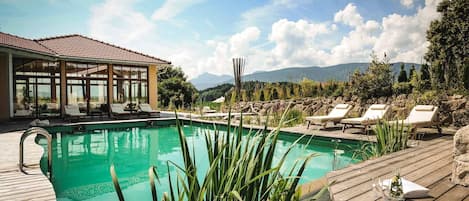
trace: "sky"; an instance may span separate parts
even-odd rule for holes
[[[290,67],[325,66],[351,62],[370,62],[373,51],[379,58],[385,53],[392,62],[409,62],[422,63],[424,54],[428,45],[425,34],[431,21],[440,17],[435,8],[440,0],[353,0],[349,1],[341,0],[210,0],[0,0],[0,31],[32,39],[71,34],[80,34],[171,61],[173,65],[181,67],[190,79],[206,72],[217,74],[230,74],[232,70],[231,58],[244,57],[247,61],[245,72],[267,71]]]

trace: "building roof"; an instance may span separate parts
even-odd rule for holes
[[[0,46],[4,46],[48,55],[52,55],[60,59],[71,60],[75,59],[82,60],[89,60],[111,62],[121,62],[133,64],[170,64],[171,62],[124,48],[118,46],[77,34],[69,35],[33,40],[28,39],[0,32]]]
[[[49,55],[55,55],[56,53],[40,44],[32,40],[13,35],[1,32],[0,33],[0,46],[10,47],[11,48],[25,50],[30,51],[35,53],[39,53]]]

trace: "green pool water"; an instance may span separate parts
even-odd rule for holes
[[[53,184],[58,200],[117,200],[109,171],[110,164],[114,164],[126,200],[151,200],[151,194],[148,177],[148,168],[152,165],[157,166],[157,172],[160,178],[160,183],[156,185],[158,193],[168,192],[168,183],[167,160],[183,166],[178,134],[175,126],[169,125],[160,127],[138,127],[114,129],[100,129],[78,133],[71,133],[57,132],[53,141]],[[304,183],[321,177],[334,168],[340,168],[359,161],[352,158],[353,152],[358,146],[358,142],[348,141],[342,141],[338,142],[328,138],[315,137],[311,138],[305,138],[296,145],[290,153],[285,164],[287,169],[296,160],[312,153],[320,154],[311,160],[300,182]],[[191,149],[193,148],[196,155],[199,175],[203,175],[207,169],[207,159],[204,136],[207,132],[213,134],[213,125],[194,125],[183,127]],[[282,133],[278,142],[276,152],[276,161],[300,135]],[[334,166],[334,149],[344,150],[344,154],[336,157]],[[46,169],[46,155],[41,159],[41,168]],[[175,167],[170,166],[170,170],[173,177],[177,174]],[[38,143],[45,147],[46,143],[44,139],[40,139]]]

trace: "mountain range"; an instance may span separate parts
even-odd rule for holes
[[[348,79],[349,75],[357,69],[363,72],[369,65],[369,63],[347,63],[345,64],[341,64],[322,67],[315,66],[309,67],[289,67],[271,71],[259,71],[243,76],[243,81],[252,81],[275,82],[298,82],[305,78],[321,82],[331,80],[344,81]],[[219,85],[225,83],[233,83],[233,77],[229,75],[216,75],[208,73],[205,73],[189,81],[199,90],[201,90]],[[397,76],[400,70],[401,61],[396,63],[392,63],[393,73]],[[408,71],[413,64],[418,71],[420,64],[410,63],[404,63],[406,71]]]

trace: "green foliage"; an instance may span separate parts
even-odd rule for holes
[[[350,78],[351,90],[352,94],[358,96],[363,99],[368,99],[368,98],[388,96],[392,95],[392,89],[393,79],[391,66],[388,61],[386,57],[380,62],[376,56],[377,55],[372,55],[372,61],[369,67],[364,73],[360,73],[358,70],[353,73]]]
[[[293,109],[286,111],[285,120],[286,118],[285,126],[289,126],[290,127],[295,126],[304,122],[304,116],[305,116],[301,110]]]
[[[255,133],[251,132],[246,135],[243,134],[242,124],[233,130],[229,122],[225,133],[215,127],[215,134],[206,133],[205,138],[208,169],[203,177],[197,174],[198,165],[195,160],[197,153],[189,149],[189,144],[183,131],[181,122],[177,119],[177,126],[184,163],[182,167],[168,161],[168,178],[170,193],[163,196],[163,200],[205,200],[209,201],[216,200],[248,200],[259,201],[263,200],[282,201],[299,200],[298,183],[308,162],[316,154],[310,154],[294,163],[285,175],[281,173],[287,155],[301,138],[291,145],[279,159],[278,163],[274,164],[274,156],[279,134],[279,127],[284,123],[282,119],[278,127],[271,132],[259,131]],[[154,179],[158,179],[154,168],[150,167],[149,172],[153,200],[157,200]],[[122,195],[113,166],[111,166],[111,172],[117,193]],[[174,166],[182,172],[177,174],[177,183],[169,172],[170,164]]]
[[[355,153],[354,152],[355,157],[360,157],[365,160],[382,156],[391,153],[402,150],[407,148],[407,143],[409,136],[409,127],[405,126],[403,122],[398,122],[391,124],[386,121],[379,121],[374,130],[377,139],[376,143],[367,143],[363,144],[361,149]]]
[[[399,83],[394,83],[393,88],[393,93],[398,95],[401,94],[410,94],[412,92],[412,88],[411,83],[407,82],[397,82]]]
[[[315,81],[305,78],[299,83],[300,85],[303,93],[302,96],[305,97],[312,97],[317,95],[317,90],[315,90],[317,87],[317,83]]]
[[[464,76],[465,80],[464,81],[464,85],[466,89],[469,89],[469,64],[467,67],[466,65]]]
[[[403,82],[408,82],[407,73],[405,69],[403,68],[405,67],[403,63],[402,63],[400,67],[400,71],[398,77],[398,82],[402,83]]]
[[[425,90],[430,89],[431,85],[430,81],[430,77],[429,66],[426,64],[422,64],[420,70],[420,76],[419,78],[421,90]]]
[[[180,67],[167,66],[163,66],[158,68],[158,77],[157,75],[158,83],[158,94],[159,102],[162,106],[167,107],[172,104],[177,108],[184,107],[188,107],[194,103],[197,98],[198,94],[197,90],[191,83],[187,81],[185,76],[183,72]]]
[[[206,89],[199,92],[199,96],[198,100],[201,101],[212,101],[222,96],[227,96],[227,92],[231,90],[234,86],[234,85],[226,83],[224,84],[218,85],[218,86]]]
[[[410,69],[409,68],[409,73],[408,80],[410,80],[412,78],[416,71],[415,65],[413,63]]]
[[[466,85],[468,77],[466,72],[469,65],[469,53],[467,50],[469,45],[467,40],[469,37],[469,1],[465,0],[443,0],[437,7],[437,11],[441,14],[441,18],[436,20],[431,23],[430,27],[427,31],[427,39],[430,43],[425,58],[431,65],[430,71],[431,73],[431,80],[433,89],[463,89]]]
[[[418,97],[417,98],[416,102],[419,104],[427,104],[433,101],[434,100],[439,100],[439,97],[440,93],[436,90],[428,90],[430,91],[426,91]]]

